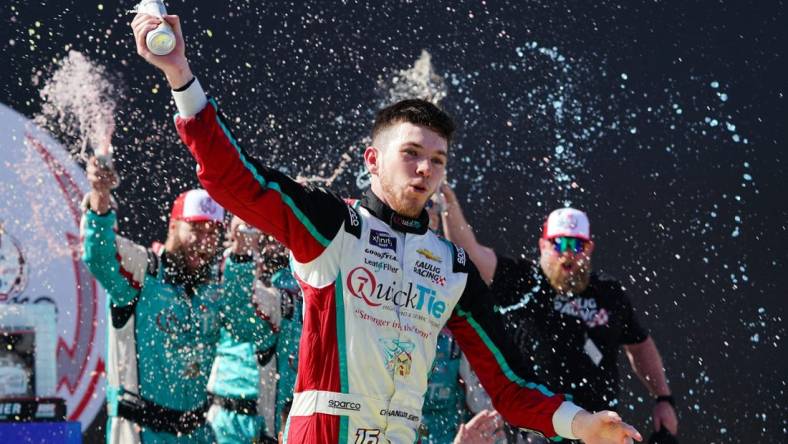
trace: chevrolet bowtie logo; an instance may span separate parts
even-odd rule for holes
[[[423,248],[417,250],[418,253],[428,259],[433,261],[440,262],[443,260],[438,256],[433,253],[429,250]]]

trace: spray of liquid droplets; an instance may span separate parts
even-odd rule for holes
[[[32,121],[38,127],[46,130],[66,147],[71,147],[68,154],[86,160],[92,153],[108,155],[114,127],[115,99],[117,87],[103,67],[92,62],[80,52],[70,51],[66,57],[56,63],[51,76],[44,84],[40,91],[42,102],[40,111]],[[62,234],[51,230],[52,223],[67,226],[77,216],[73,214],[52,212],[52,208],[61,208],[64,197],[72,206],[77,205],[82,192],[71,177],[60,156],[50,152],[51,148],[38,137],[36,129],[30,128],[25,144],[27,148],[15,165],[18,178],[26,190],[40,190],[43,183],[50,182],[53,173],[61,184],[62,193],[42,193],[33,191],[30,195],[24,197],[31,212],[27,227],[47,245],[41,252],[35,251],[28,254],[46,254],[52,257],[71,257],[75,250],[62,242]],[[42,169],[42,158],[46,167]]]
[[[436,73],[432,64],[432,56],[428,51],[423,50],[411,68],[399,70],[386,79],[378,79],[378,87],[382,98],[378,104],[378,109],[402,100],[416,98],[427,100],[438,105],[447,95],[447,88],[443,77]],[[298,176],[297,180],[307,183],[318,183],[325,186],[330,186],[347,171],[349,166],[355,161],[354,155],[360,151],[360,147],[367,146],[371,141],[367,135],[341,155],[339,163],[330,174],[323,176]],[[369,172],[361,161],[356,172],[355,184],[358,189],[366,189],[369,185]]]
[[[379,89],[385,94],[380,107],[403,100],[417,98],[429,101],[438,105],[448,94],[444,78],[436,73],[432,63],[432,56],[427,50],[423,50],[411,68],[401,70],[387,81],[378,80]]]
[[[47,129],[73,148],[69,150],[84,160],[90,155],[90,150],[104,150],[109,147],[114,129],[114,115],[116,107],[115,99],[117,92],[114,82],[109,79],[105,68],[92,62],[80,52],[72,50],[59,62],[51,77],[44,85],[40,92],[42,103],[41,112],[34,118],[37,124]]]

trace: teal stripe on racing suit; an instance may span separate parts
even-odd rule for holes
[[[83,259],[91,272],[106,290],[109,298],[111,327],[108,331],[108,398],[109,420],[107,439],[109,443],[134,442],[190,443],[213,442],[212,431],[203,424],[190,433],[177,436],[173,433],[157,432],[145,426],[140,432],[131,421],[117,416],[119,404],[143,401],[174,411],[198,411],[207,408],[207,382],[222,327],[235,336],[253,341],[261,332],[262,324],[256,319],[249,295],[254,276],[253,263],[241,257],[230,257],[221,283],[211,277],[208,267],[200,272],[200,280],[180,281],[167,252],[156,253],[115,234],[116,215],[113,211],[101,216],[88,209],[82,217]]]

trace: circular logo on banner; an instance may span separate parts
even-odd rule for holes
[[[82,169],[71,159],[64,148],[22,115],[0,104],[0,146],[3,162],[0,172],[0,241],[0,311],[5,304],[54,304],[57,315],[55,355],[46,361],[56,367],[56,379],[36,388],[38,395],[63,398],[66,402],[68,419],[81,422],[83,430],[88,427],[104,404],[105,342],[105,295],[81,260],[79,225],[81,213],[79,206],[83,195],[88,188]]]
[[[23,291],[26,286],[27,280],[27,264],[21,248],[21,243],[15,238],[5,231],[2,221],[0,219],[0,304],[15,298]]]

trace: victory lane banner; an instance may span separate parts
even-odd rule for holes
[[[46,393],[36,389],[35,396],[62,398],[65,402],[66,420],[80,422],[84,432],[104,405],[105,335],[105,295],[81,261],[79,226],[81,200],[88,187],[82,170],[63,147],[25,117],[4,105],[0,105],[0,151],[3,155],[0,171],[0,213],[0,331],[3,327],[3,314],[13,311],[13,307],[21,305],[47,305],[53,307],[56,320],[52,342],[55,377]],[[27,327],[14,320],[9,328]],[[37,342],[35,350],[46,345],[42,342]],[[14,396],[7,392],[3,397]],[[31,394],[25,391],[18,395]]]

